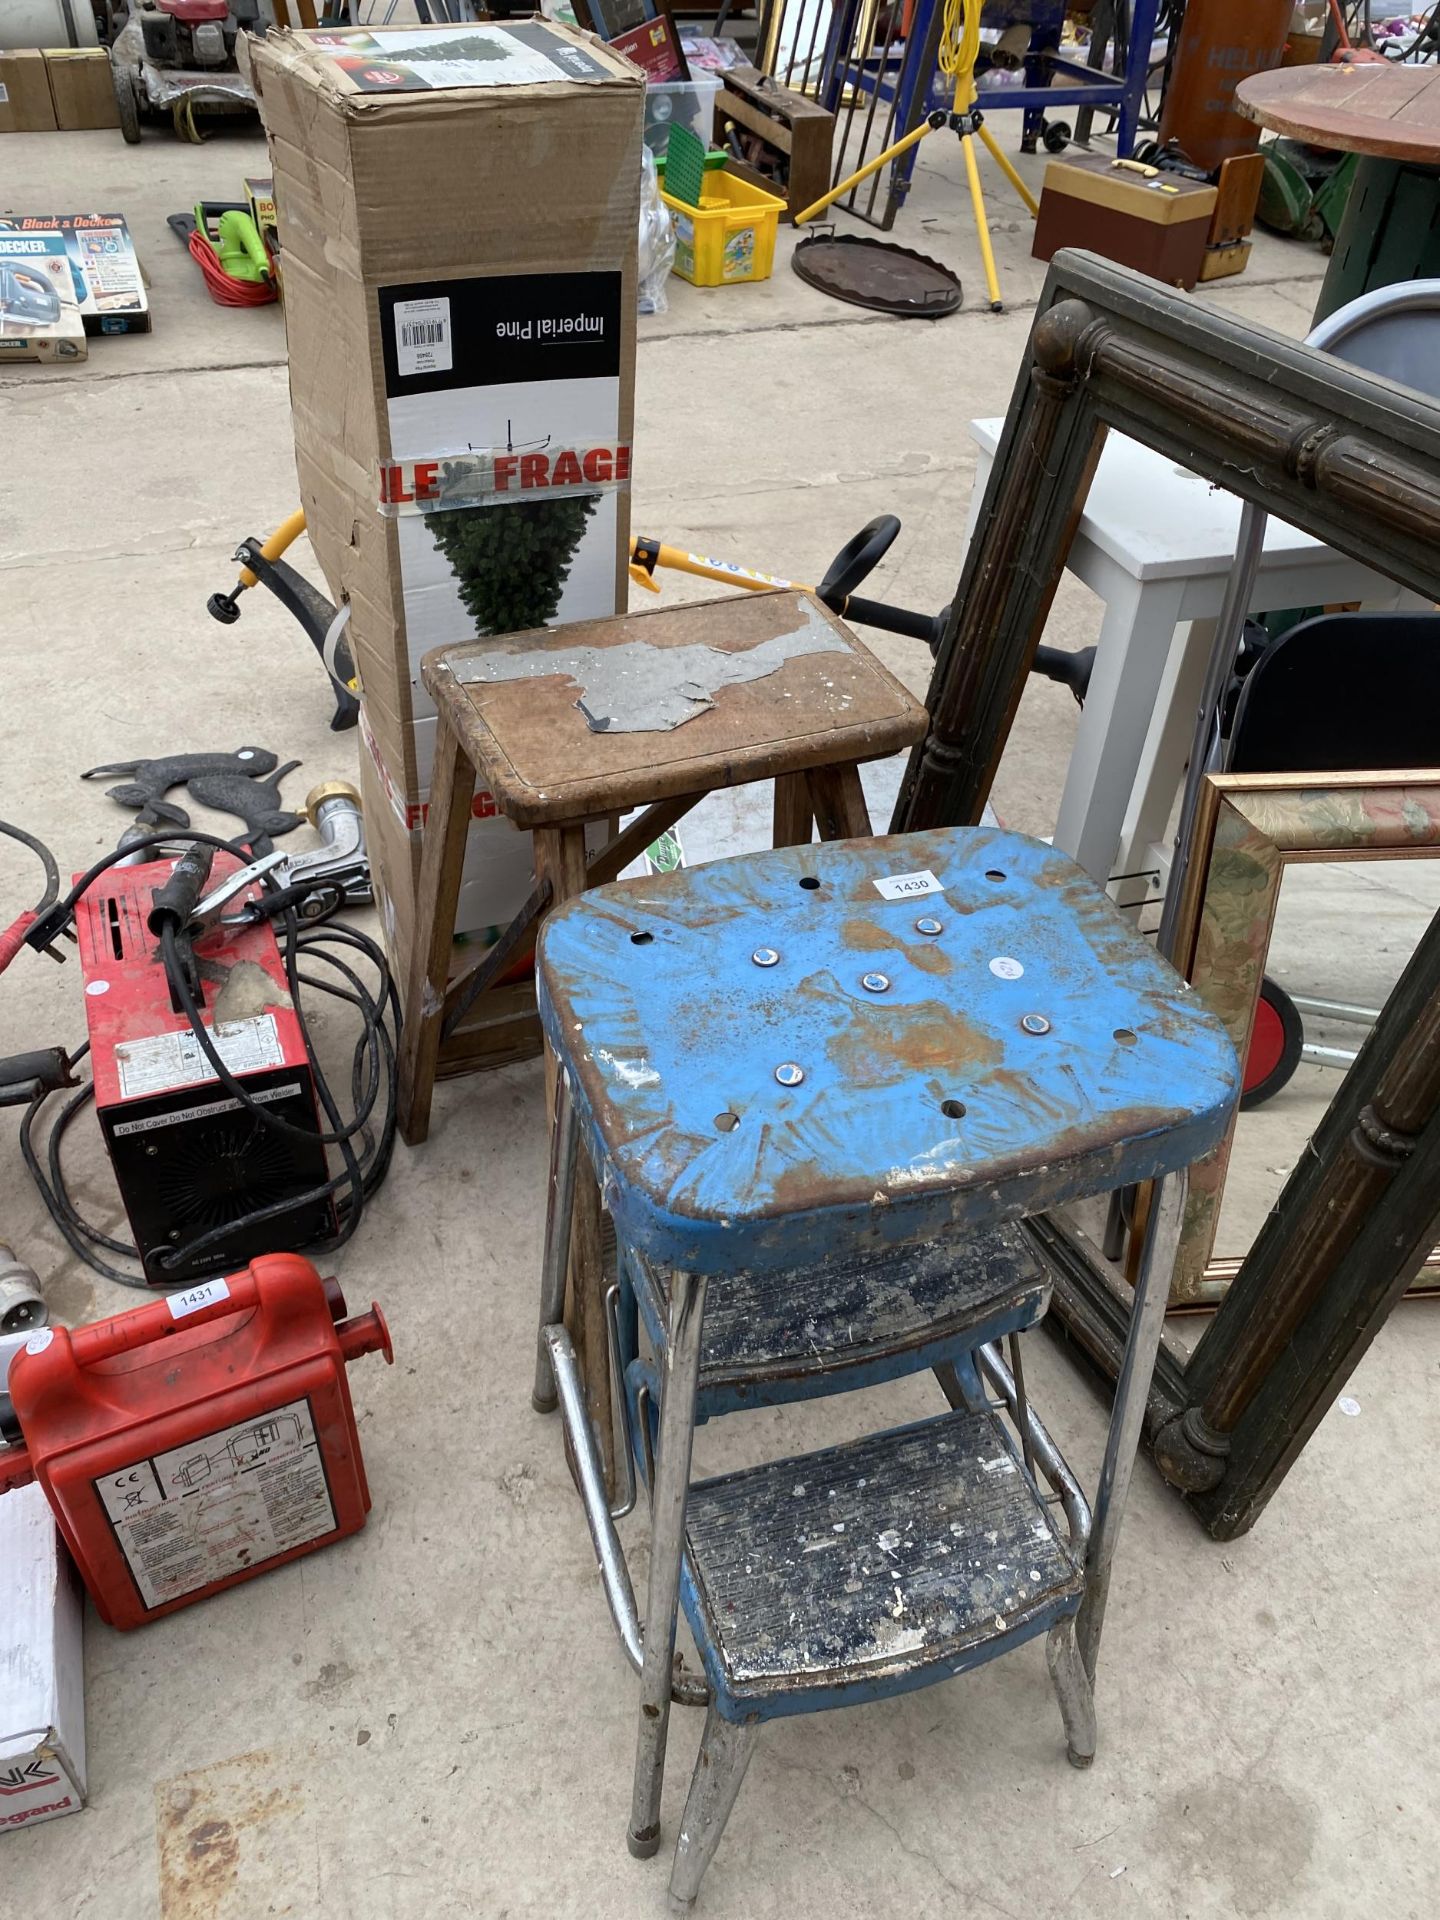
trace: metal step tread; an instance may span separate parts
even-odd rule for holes
[[[734,1700],[858,1685],[899,1690],[918,1669],[976,1665],[988,1643],[1043,1628],[1078,1607],[1083,1584],[1082,1568],[1016,1456],[1009,1435],[994,1414],[955,1411],[906,1428],[697,1483],[688,1494],[686,1567],[687,1611],[713,1681]]]
[[[1051,1278],[1022,1230],[1009,1226],[959,1239],[838,1255],[815,1265],[778,1272],[741,1272],[714,1277],[708,1285],[702,1336],[701,1389],[793,1378],[799,1380],[941,1342],[958,1346],[970,1330],[984,1328],[985,1339],[1038,1322],[1048,1307]],[[668,1274],[627,1255],[639,1305],[652,1340],[659,1340],[668,1308]]]

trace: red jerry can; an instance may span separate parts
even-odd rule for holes
[[[393,1362],[388,1330],[378,1305],[350,1320],[339,1287],[298,1254],[260,1256],[241,1273],[200,1284],[79,1330],[42,1328],[11,1361],[8,1387],[24,1445],[0,1452],[0,1491],[35,1480],[41,1485],[101,1618],[121,1630],[145,1623],[360,1530],[370,1506],[345,1364],[377,1348]]]

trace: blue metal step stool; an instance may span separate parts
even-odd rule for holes
[[[672,1906],[687,1909],[719,1841],[764,1719],[894,1695],[948,1678],[1044,1633],[1072,1761],[1086,1766],[1096,1750],[1092,1683],[1111,1566],[1161,1330],[1188,1166],[1221,1136],[1238,1092],[1239,1067],[1222,1027],[1075,865],[1045,845],[997,829],[967,829],[796,847],[596,890],[555,912],[541,937],[537,972],[541,1017],[559,1065],[536,1398],[558,1392],[608,1598],[628,1656],[641,1673],[641,1709],[629,1842],[637,1855],[655,1852],[671,1695],[709,1708],[672,1872]],[[996,1343],[1043,1314],[1049,1286],[1015,1220],[1147,1178],[1161,1182],[1093,1512]],[[641,1628],[562,1311],[572,1194],[582,1149],[596,1170],[618,1243],[611,1360],[651,1503],[647,1624]],[[863,1385],[934,1366],[953,1406],[934,1419],[691,1486],[693,1426],[712,1415]],[[682,1600],[706,1671],[704,1687],[673,1672],[677,1606]],[[1042,1480],[1065,1512],[1058,1525]]]

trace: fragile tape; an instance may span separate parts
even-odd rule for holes
[[[490,449],[381,464],[377,489],[379,513],[387,517],[449,511],[467,507],[506,504],[533,498],[574,496],[613,491],[630,484],[630,446],[597,444],[585,446],[552,446],[528,450]]]

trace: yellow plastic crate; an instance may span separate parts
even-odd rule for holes
[[[786,202],[724,171],[707,171],[699,210],[662,191],[662,197],[674,216],[677,242],[674,270],[681,278],[700,287],[766,280],[771,274],[780,214]]]

